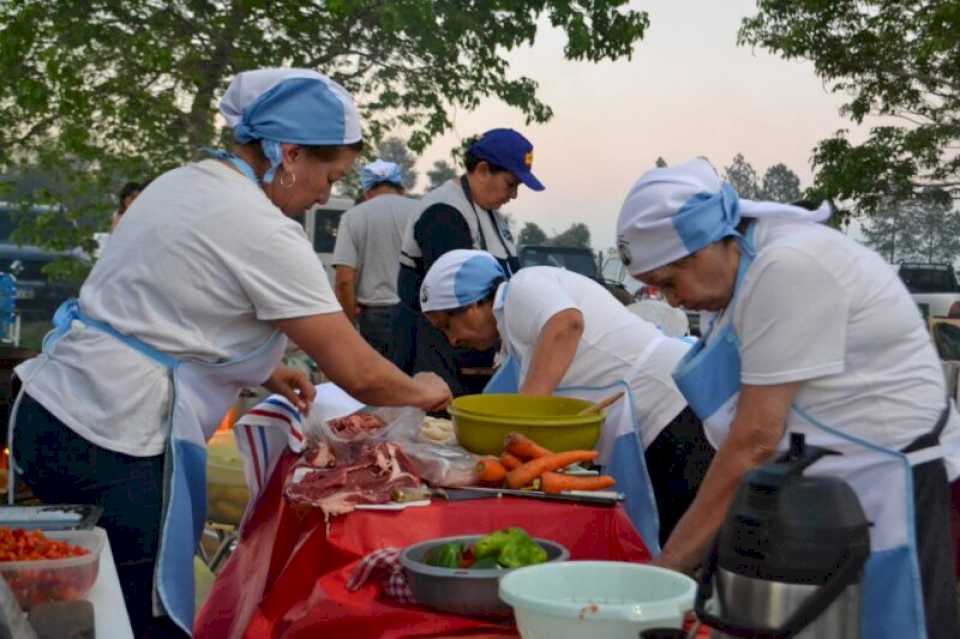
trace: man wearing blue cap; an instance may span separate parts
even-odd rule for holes
[[[363,167],[360,172],[363,202],[345,213],[341,218],[332,262],[336,269],[335,292],[346,316],[357,325],[360,333],[377,351],[387,356],[391,341],[393,317],[399,300],[397,293],[397,278],[402,240],[405,228],[420,204],[416,200],[405,197],[400,168],[395,163],[378,160]]]
[[[535,191],[544,191],[544,185],[532,174],[533,146],[524,136],[512,129],[501,128],[488,131],[468,147],[464,160],[467,174],[451,180],[425,195],[416,214],[407,227],[402,248],[398,289],[401,305],[391,355],[394,362],[405,371],[432,371],[442,376],[456,395],[475,389],[464,383],[463,368],[489,367],[494,359],[492,350],[482,354],[454,350],[439,332],[420,315],[419,288],[428,269],[443,254],[456,249],[479,249],[491,253],[509,275],[519,268],[515,244],[505,219],[498,209],[516,197],[520,183]]]

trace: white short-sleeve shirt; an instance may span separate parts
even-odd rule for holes
[[[946,389],[941,365],[917,307],[892,267],[873,251],[827,226],[769,219],[756,222],[754,242],[758,254],[744,278],[733,312],[734,327],[741,343],[741,382],[761,386],[803,381],[794,403],[824,424],[889,448],[902,449],[917,437],[932,429],[945,405]],[[955,433],[958,419],[954,410],[948,429]],[[795,413],[790,414],[786,427],[803,419]],[[718,322],[730,321],[726,313]]]
[[[672,380],[672,370],[689,349],[690,345],[678,339],[665,337],[655,326],[630,312],[601,285],[579,274],[556,267],[528,267],[517,272],[507,285],[501,286],[495,304],[504,308],[501,337],[508,340],[510,349],[520,357],[522,379],[526,378],[541,331],[548,321],[562,310],[577,309],[583,315],[584,331],[573,361],[560,383],[560,387],[575,386],[602,387],[624,380],[631,386],[644,446],[649,446],[667,424],[683,410],[687,403]]]
[[[274,334],[272,321],[340,311],[323,268],[301,226],[273,205],[258,185],[220,161],[206,160],[170,171],[153,181],[127,211],[79,294],[83,312],[174,357],[211,363],[227,361],[255,350]],[[27,392],[78,434],[104,448],[136,456],[158,455],[164,451],[166,432],[163,421],[171,392],[165,369],[97,330],[72,330],[57,345],[46,363],[34,359],[17,368]]]

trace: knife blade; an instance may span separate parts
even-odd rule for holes
[[[448,494],[452,491],[462,494],[473,493],[491,497],[503,496],[573,502],[597,505],[615,505],[624,499],[624,494],[611,491],[567,491],[557,494],[547,493],[540,491],[477,487],[461,487],[456,489],[445,489]],[[464,500],[468,497],[459,497]]]

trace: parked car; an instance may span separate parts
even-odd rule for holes
[[[901,263],[898,268],[898,273],[920,310],[925,320],[931,317],[960,317],[960,287],[953,266],[949,264],[917,263]]]
[[[591,249],[578,247],[563,247],[544,245],[521,246],[518,256],[521,267],[538,266],[550,266],[563,268],[578,273],[596,281],[605,286],[624,306],[633,302],[633,296],[621,282],[605,279],[603,275],[597,258]]]

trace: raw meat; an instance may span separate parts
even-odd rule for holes
[[[368,435],[376,432],[384,428],[385,422],[377,416],[367,413],[359,412],[349,416],[329,421],[330,428],[338,435],[344,438],[351,439],[363,435]]]
[[[359,453],[356,463],[325,470],[300,467],[297,473],[286,486],[285,495],[290,502],[321,508],[328,517],[351,512],[358,503],[388,503],[398,490],[418,488],[422,483],[414,473],[409,459],[394,443],[380,442],[375,444],[365,443]]]

